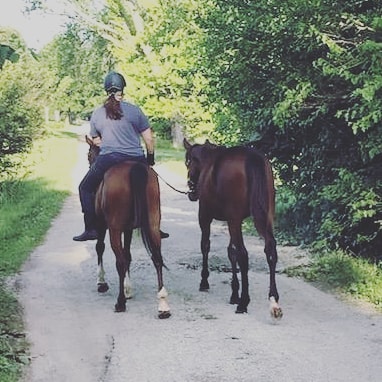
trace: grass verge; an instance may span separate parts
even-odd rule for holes
[[[77,158],[77,148],[76,135],[60,129],[52,132],[43,140],[35,142],[32,152],[26,157],[25,164],[29,175],[7,181],[0,184],[0,235],[2,244],[0,250],[0,382],[17,382],[21,376],[23,366],[28,362],[28,344],[25,338],[22,315],[22,309],[15,296],[6,286],[7,277],[17,273],[29,255],[38,245],[42,243],[53,219],[59,212],[72,187],[71,173]]]
[[[344,294],[357,300],[364,301],[372,304],[377,310],[382,312],[382,264],[375,264],[361,258],[355,258],[341,251],[336,251],[317,256],[313,256],[312,261],[308,266],[301,266],[287,269],[285,273],[290,276],[296,276],[301,277],[308,281],[317,283],[338,293]]]

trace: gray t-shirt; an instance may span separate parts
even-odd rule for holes
[[[90,134],[92,137],[99,136],[102,138],[100,155],[115,152],[123,153],[134,156],[142,156],[144,153],[140,138],[141,133],[150,127],[148,119],[144,114],[139,107],[128,102],[122,101],[121,106],[123,117],[119,120],[114,120],[106,118],[106,111],[104,106],[97,108],[92,114],[90,121]]]

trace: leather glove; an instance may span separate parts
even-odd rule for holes
[[[155,164],[154,156],[154,152],[152,153],[147,153],[147,164],[150,166],[154,166]]]

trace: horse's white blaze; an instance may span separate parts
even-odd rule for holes
[[[165,288],[163,286],[162,289],[158,292],[157,297],[159,301],[158,307],[158,311],[161,312],[169,312],[170,310],[167,298],[168,296],[168,294]]]
[[[98,265],[97,274],[97,285],[100,284],[104,284],[105,282],[105,277],[104,279],[105,273],[103,266],[104,265]]]
[[[132,290],[132,286],[130,278],[128,273],[126,271],[124,283],[124,287],[125,295],[126,299],[131,299],[133,295]]]

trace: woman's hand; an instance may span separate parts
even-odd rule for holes
[[[101,141],[101,137],[100,137],[96,136],[98,137],[93,137],[92,140],[94,145],[99,146],[100,146],[102,139]]]

